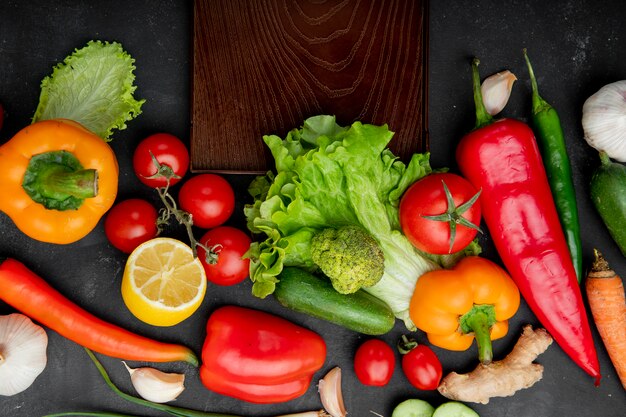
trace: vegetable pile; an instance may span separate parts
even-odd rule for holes
[[[246,207],[248,226],[253,233],[263,233],[266,237],[264,241],[253,243],[248,254],[250,258],[250,277],[254,283],[253,293],[260,298],[273,293],[283,267],[295,266],[311,270],[318,269],[312,255],[312,242],[315,235],[328,228],[337,228],[350,225],[362,228],[376,240],[384,257],[384,274],[374,286],[365,286],[364,290],[387,303],[397,317],[403,320],[409,329],[415,328],[408,314],[409,301],[417,278],[425,272],[438,268],[438,264],[418,251],[402,233],[398,213],[400,198],[410,185],[431,172],[428,154],[416,154],[406,165],[395,157],[387,147],[393,135],[386,126],[374,126],[356,122],[350,127],[340,127],[332,116],[316,116],[306,120],[301,128],[292,130],[285,139],[272,135],[263,137],[275,160],[277,171],[258,178],[249,187],[255,203]],[[358,265],[366,259],[349,259]]]
[[[387,127],[358,122],[342,127],[332,115],[314,115],[282,137],[267,134],[263,139],[274,159],[275,169],[253,179],[248,190],[252,198],[243,211],[249,234],[227,223],[236,209],[235,192],[225,177],[209,173],[189,175],[189,152],[183,140],[162,131],[143,138],[133,152],[132,169],[138,181],[153,190],[161,208],[142,198],[117,199],[119,165],[108,140],[141,112],[142,100],[134,99],[134,60],[116,43],[92,41],[64,60],[44,82],[33,122],[0,147],[0,207],[26,235],[46,243],[65,244],[76,242],[92,232],[106,213],[102,227],[110,245],[127,256],[121,284],[121,299],[136,319],[153,326],[174,326],[200,311],[211,285],[234,286],[250,278],[253,297],[274,297],[282,306],[375,338],[366,339],[353,352],[354,375],[366,387],[386,387],[401,363],[402,380],[420,392],[431,391],[449,399],[436,407],[418,398],[399,402],[391,417],[477,417],[477,413],[462,402],[487,404],[494,397],[510,396],[539,382],[545,367],[533,361],[555,341],[578,366],[599,382],[600,370],[581,288],[583,263],[576,197],[563,133],[557,111],[540,96],[530,59],[523,51],[532,87],[532,127],[511,118],[493,119],[506,106],[516,77],[508,70],[488,77],[481,85],[477,58],[471,63],[477,126],[460,140],[455,154],[460,173],[430,167],[429,153],[415,154],[405,164],[387,148],[394,134]],[[239,305],[221,305],[208,312],[201,358],[185,346],[157,341],[98,318],[64,296],[19,260],[0,257],[0,299],[21,312],[0,318],[0,395],[14,395],[28,388],[46,366],[47,333],[30,319],[83,346],[108,386],[124,400],[174,415],[225,417],[229,415],[167,406],[185,390],[185,373],[166,373],[155,368],[124,365],[138,398],[125,393],[115,386],[92,351],[116,358],[156,363],[182,361],[199,368],[199,381],[211,392],[255,404],[287,403],[304,395],[325,365],[330,368],[317,382],[321,409],[289,416],[314,417],[346,417],[341,368],[332,365],[326,342],[320,334],[277,315]],[[620,162],[623,145],[607,140],[593,122],[604,94],[622,86],[618,84],[602,90],[585,104],[584,126],[588,142],[598,150],[601,164],[591,179],[591,198],[618,247],[626,254],[626,169]],[[625,333],[626,307],[622,282],[598,251],[583,287],[597,328],[624,387],[626,383]],[[494,361],[493,342],[505,336],[523,298],[544,328],[527,326],[506,358]],[[478,366],[469,373],[448,372],[431,345],[450,351],[468,350],[476,341]],[[477,235],[489,232],[503,265],[482,257]],[[404,331],[394,347],[383,339],[396,325],[400,318]],[[174,221],[185,229],[189,243],[166,236]],[[96,416],[124,416],[116,413],[81,413]],[[418,331],[429,343],[416,343]]]

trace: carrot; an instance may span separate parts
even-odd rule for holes
[[[598,331],[624,388],[626,389],[626,301],[622,279],[610,268],[608,263],[597,249],[594,249],[595,260],[585,282],[585,287],[590,308]]]

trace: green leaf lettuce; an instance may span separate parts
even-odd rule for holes
[[[409,303],[417,278],[425,272],[438,268],[438,264],[417,251],[401,232],[398,213],[399,201],[404,192],[412,183],[430,173],[429,154],[414,154],[407,165],[395,157],[387,147],[393,135],[386,125],[378,126],[356,122],[348,127],[339,126],[333,116],[316,116],[306,120],[301,128],[290,131],[284,139],[274,135],[263,137],[275,160],[276,171],[256,178],[248,188],[255,202],[245,207],[248,228],[253,232],[265,235],[265,240],[253,243],[248,253],[251,260],[250,275],[253,285],[253,294],[262,298],[272,293],[284,266],[297,266],[313,270],[315,266],[310,257],[310,243],[312,235],[323,228],[354,224],[365,228],[378,242],[385,256],[385,273],[377,285],[364,289],[387,303],[408,328],[415,329],[408,315]]]
[[[41,84],[41,91],[39,103],[31,122],[59,118],[66,118],[77,122],[104,139],[109,141],[114,129],[126,129],[126,122],[141,114],[141,107],[145,100],[137,100],[132,96],[137,86],[134,86],[134,59],[116,42],[90,41],[85,47],[76,50],[61,63],[55,66],[51,75],[44,78]]]

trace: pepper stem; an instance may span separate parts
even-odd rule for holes
[[[473,91],[473,95],[476,111],[476,122],[475,129],[478,129],[487,125],[493,122],[493,118],[487,111],[484,105],[481,89],[481,84],[479,71],[478,66],[480,62],[478,58],[474,58],[472,61],[472,71]]]
[[[465,333],[473,333],[477,343],[479,360],[482,364],[487,365],[492,362],[493,356],[492,345],[490,332],[491,328],[496,321],[495,314],[495,310],[493,305],[474,305],[472,309],[460,318],[460,322],[461,330]]]
[[[599,154],[601,165],[605,166],[609,166],[612,163],[610,158],[606,152],[604,151],[600,151]]]
[[[532,95],[532,110],[534,114],[537,114],[550,108],[552,106],[544,100],[538,93],[538,86],[537,82],[531,63],[527,54],[526,48],[524,48],[523,52],[529,73],[531,83]]]
[[[79,208],[85,199],[95,197],[98,193],[98,172],[94,169],[84,169],[80,162],[72,153],[65,151],[51,151],[32,156],[30,160],[23,178],[22,186],[31,199],[49,209],[62,210],[74,210]]]
[[[76,171],[67,171],[62,168],[57,169],[51,169],[45,173],[40,174],[40,192],[44,197],[62,200],[68,196],[72,196],[80,199],[91,198],[97,196],[97,179],[98,177],[96,169],[87,169]]]

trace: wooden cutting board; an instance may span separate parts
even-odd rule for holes
[[[357,120],[367,123],[387,124],[395,134],[389,148],[405,161],[413,153],[427,150],[427,60],[427,0],[195,0],[194,5],[191,152],[192,171],[259,173],[274,168],[262,137],[267,134],[276,134],[282,137],[291,129],[299,127],[307,117],[320,114],[336,115],[339,124],[347,125]]]

